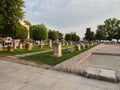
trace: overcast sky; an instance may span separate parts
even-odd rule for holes
[[[84,35],[87,27],[92,27],[90,28],[94,31],[96,30],[96,26],[100,24],[103,24],[104,20],[110,18],[116,17],[116,18],[120,19],[120,0],[24,0],[25,2],[25,6],[24,11],[26,12],[25,15],[25,20],[27,20],[29,21],[33,24],[37,24],[44,23],[48,28],[49,29],[54,29],[59,31],[63,33],[75,32],[82,38]]]

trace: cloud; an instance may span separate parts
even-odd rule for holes
[[[58,29],[62,32],[65,33],[73,31],[77,32],[81,37],[83,37],[85,32],[85,28],[89,27],[93,27],[93,30],[99,24],[103,23],[104,20],[108,18],[116,17],[119,18],[120,14],[119,10],[120,6],[120,1],[118,0],[25,0],[25,2],[26,8],[24,9],[26,12],[25,20],[26,19],[32,23],[32,24],[45,23],[48,27]]]

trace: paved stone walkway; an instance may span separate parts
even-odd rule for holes
[[[118,44],[101,44],[83,53],[68,60],[59,64],[56,67],[55,65],[56,70],[62,71],[75,73],[83,75],[88,77],[100,79],[110,81],[116,82],[120,81],[120,45]],[[94,53],[94,54],[91,53],[95,52]],[[90,67],[90,71],[89,69]]]
[[[5,60],[0,59],[0,90],[120,90],[120,84],[113,83],[107,82],[96,80],[89,79],[79,76],[72,74],[65,73],[56,71],[48,70],[40,68],[30,66],[19,64],[13,62],[7,61],[3,61]]]
[[[52,51],[54,49],[50,49],[50,50],[41,51],[29,53],[24,54],[20,54],[12,56],[6,56],[12,58],[17,58],[21,57],[30,56],[32,55],[44,53]]]
[[[98,50],[104,48],[108,47],[107,46],[103,44],[101,44],[91,49],[80,54],[65,61],[55,66],[56,70],[64,71],[71,72],[79,72],[79,71],[81,67],[79,64],[83,62],[88,58],[90,57],[93,51]]]

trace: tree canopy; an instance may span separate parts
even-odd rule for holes
[[[23,9],[24,5],[24,4],[23,0],[9,0],[11,1],[7,0],[1,0],[0,3],[1,7],[0,5],[1,9],[0,7],[0,35],[4,37],[9,36],[14,37],[14,36],[16,32],[16,27],[17,29],[16,24],[19,23],[19,20],[23,20],[22,19],[24,15]]]
[[[28,32],[27,28],[23,26],[20,24],[15,24],[17,25],[16,32],[16,33],[13,38],[18,39],[27,39],[28,33]]]
[[[84,36],[85,40],[92,41],[90,40],[95,40],[95,36],[93,31],[91,31],[91,28],[86,28],[85,38]]]
[[[120,39],[120,20],[116,18],[111,18],[113,19],[110,18],[105,20],[103,25],[99,25],[96,32],[96,39],[102,40],[107,39],[109,40],[114,39],[118,39],[116,40]]]
[[[75,31],[74,33],[72,32],[70,33],[65,34],[65,40],[68,41],[79,41],[80,39],[81,38],[77,35],[76,35]]]
[[[52,40],[53,40],[53,41],[58,39],[58,32],[54,30],[49,30],[48,34],[48,38]]]
[[[48,32],[46,26],[44,24],[40,24],[38,25],[33,25],[31,28],[31,36],[33,40],[41,40],[39,41],[43,40],[46,40],[48,37]]]

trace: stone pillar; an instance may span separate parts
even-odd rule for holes
[[[89,48],[90,47],[89,44],[86,43],[85,46],[85,48]]]
[[[69,45],[73,45],[73,42],[72,41],[68,42],[71,44]]]
[[[68,45],[68,41],[67,42],[66,40],[65,45]]]
[[[80,44],[82,49],[86,48],[85,47],[85,44],[83,43]]]
[[[14,51],[12,45],[8,43],[7,49],[9,53],[10,52]]]
[[[65,46],[65,41],[62,41],[62,46]]]
[[[32,46],[33,48],[32,43],[26,43],[26,49],[28,50],[32,50]]]
[[[3,49],[2,45],[0,45],[0,51],[4,50]]]
[[[13,49],[17,49],[17,46],[15,41],[13,44]]]
[[[81,50],[81,48],[80,44],[76,44],[75,46],[76,50]]]
[[[53,57],[61,57],[62,56],[62,52],[61,43],[59,42],[55,43],[54,42],[53,49],[54,53]]]
[[[22,43],[20,43],[19,46],[20,49],[24,49],[22,47]]]
[[[40,46],[39,44],[40,48],[43,48],[44,44],[44,42],[42,41],[40,41]]]
[[[52,40],[50,38],[48,41],[48,46],[51,47],[52,47]]]

